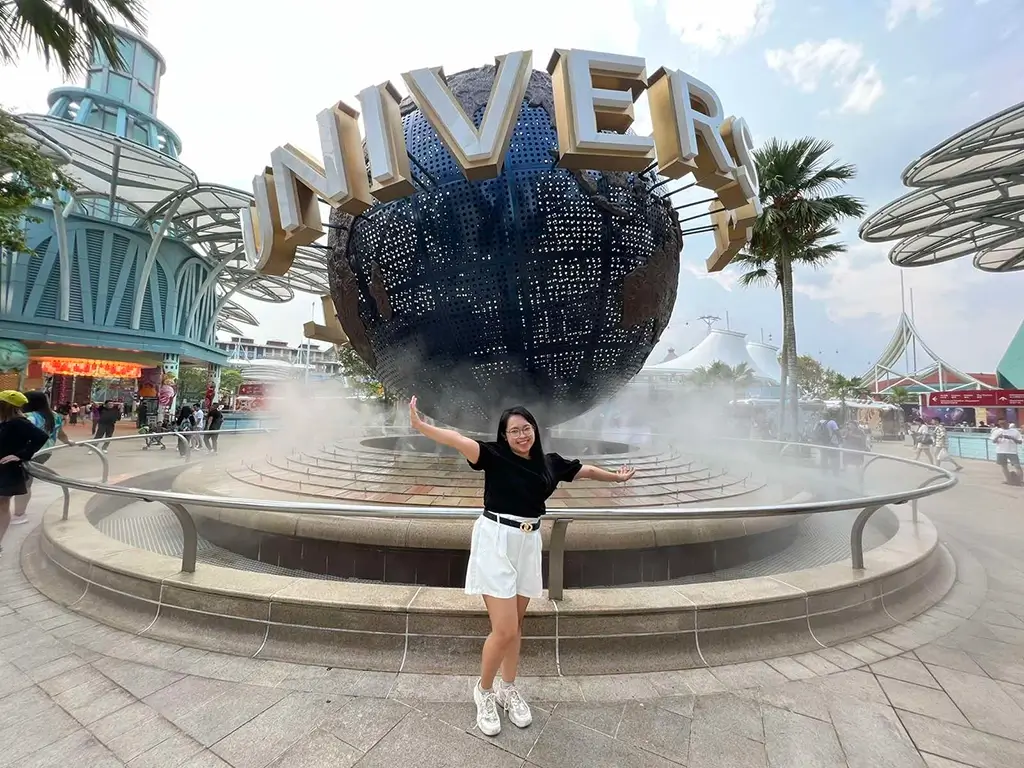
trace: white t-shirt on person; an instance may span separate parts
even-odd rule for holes
[[[1018,451],[1018,442],[1021,438],[1021,434],[1018,429],[1001,428],[995,427],[990,434],[990,440],[996,444],[996,454],[1016,454]]]

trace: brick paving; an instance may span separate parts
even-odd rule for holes
[[[520,684],[534,704],[534,725],[521,731],[506,723],[498,738],[487,739],[475,730],[469,677],[372,673],[250,659],[175,646],[113,630],[48,601],[23,578],[16,555],[35,525],[12,527],[0,563],[0,766],[154,766],[166,768],[345,766],[472,766],[562,768],[574,766],[727,768],[849,766],[853,768],[1020,768],[1024,759],[1024,490],[1002,486],[996,466],[970,461],[957,489],[920,505],[937,524],[958,565],[958,583],[939,605],[903,626],[835,648],[762,662],[644,675],[524,679]],[[114,474],[137,472],[174,458],[117,445],[110,448]],[[95,456],[55,457],[53,468],[84,467]],[[41,488],[29,511],[37,513],[58,496],[53,488]]]

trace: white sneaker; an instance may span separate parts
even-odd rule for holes
[[[532,724],[532,714],[529,706],[518,690],[515,683],[507,683],[499,678],[495,682],[495,690],[497,702],[502,706],[511,722],[518,727],[524,728]]]
[[[493,690],[484,691],[478,683],[474,688],[474,699],[477,709],[477,726],[484,735],[491,736],[497,735],[501,729],[501,722],[498,714],[496,696]]]
[[[12,516],[11,525],[19,525],[28,523],[29,519],[27,514],[19,516]]]

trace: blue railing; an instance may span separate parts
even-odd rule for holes
[[[947,431],[950,454],[957,457],[968,459],[986,460],[995,461],[996,445],[992,443],[987,434],[958,434],[951,431]],[[1024,462],[1024,446],[1017,451]]]

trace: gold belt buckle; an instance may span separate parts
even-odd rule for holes
[[[522,522],[519,527],[520,527],[521,531],[526,532],[532,532],[534,529],[534,525],[529,522]]]

